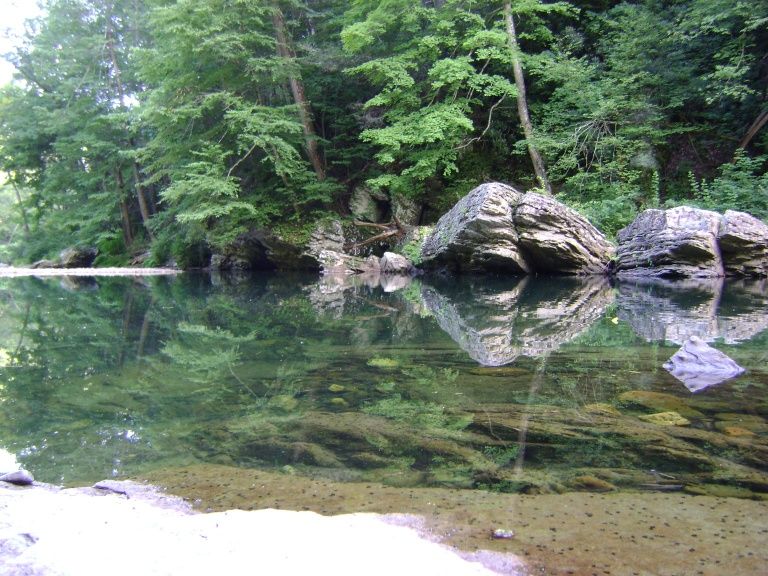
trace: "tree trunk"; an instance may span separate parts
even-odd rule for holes
[[[306,150],[317,177],[321,181],[325,179],[325,170],[319,152],[317,144],[317,138],[312,119],[309,104],[306,97],[303,83],[299,75],[291,73],[289,77],[289,82],[294,101],[298,108],[305,138]],[[273,5],[273,22],[276,35],[278,55],[287,61],[294,59],[295,55],[289,45],[286,34],[284,17],[278,5]]]
[[[121,215],[121,220],[123,231],[124,241],[126,248],[130,247],[133,241],[129,210],[126,202],[124,189],[125,185],[120,168],[116,168],[116,178],[118,185],[119,206]]]
[[[15,193],[16,198],[19,209],[22,217],[23,223],[23,228],[25,233],[25,237],[29,237],[30,233],[30,229],[26,210],[23,204],[20,192],[15,182],[12,182],[12,187]]]
[[[511,2],[505,1],[503,7],[509,46],[511,51],[514,77],[517,90],[517,101],[518,115],[522,125],[529,153],[535,173],[540,185],[547,195],[551,195],[552,191],[543,160],[533,141],[533,129],[528,108],[525,81],[519,55],[519,50],[517,38],[511,7]]]
[[[117,91],[121,109],[127,111],[125,92],[121,77],[121,70],[117,60],[115,50],[111,16],[108,12],[107,20],[106,40],[112,66],[115,85]],[[155,239],[149,226],[150,213],[142,185],[141,187],[139,168],[136,159],[132,161],[133,167],[134,185],[143,225],[151,241]],[[132,149],[134,146],[134,141],[129,135],[128,139]]]
[[[749,128],[737,147],[744,150],[747,146],[755,136],[768,122],[768,110],[763,110],[758,116]]]

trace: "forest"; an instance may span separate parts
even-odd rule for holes
[[[204,255],[229,244],[246,231],[262,228],[296,234],[327,217],[353,219],[350,202],[362,190],[383,207],[382,220],[391,219],[397,206],[411,206],[409,225],[433,223],[461,197],[482,182],[494,180],[552,195],[580,211],[610,238],[645,208],[690,204],[720,211],[730,207],[768,218],[768,0],[641,0],[635,1],[447,0],[43,0],[42,16],[28,23],[15,51],[4,56],[16,67],[15,80],[0,89],[0,262],[29,263],[76,245],[98,247],[97,265],[164,264],[173,261],[184,267],[205,266]]]

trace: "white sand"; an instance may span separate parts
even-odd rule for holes
[[[465,560],[443,546],[423,539],[412,529],[386,522],[388,517],[371,514],[352,514],[328,517],[311,512],[295,512],[270,509],[250,512],[234,511],[206,514],[193,513],[182,503],[172,497],[154,501],[135,494],[130,496],[87,489],[57,490],[39,487],[18,488],[0,485],[0,572],[5,576],[94,576],[215,575],[276,574],[283,575],[304,574],[418,576],[484,575],[494,574],[477,563]]]
[[[34,269],[30,268],[0,267],[0,277],[18,277],[29,276],[44,277],[67,276],[144,276],[173,275],[181,273],[181,270],[170,268],[44,268]]]

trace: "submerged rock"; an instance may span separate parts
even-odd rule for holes
[[[654,424],[666,426],[688,426],[691,422],[678,413],[673,411],[663,412],[638,416],[642,420]]]
[[[663,366],[667,370],[687,387],[690,391],[695,392],[723,382],[731,378],[741,375],[745,370],[725,354],[713,348],[696,336],[692,336]]]
[[[421,257],[423,266],[429,268],[444,268],[454,272],[503,273],[517,275],[537,272],[541,273],[582,275],[606,272],[613,253],[613,247],[597,229],[575,211],[551,198],[533,193],[524,194],[508,185],[497,183],[487,183],[479,186],[459,201],[449,212],[442,216],[422,246]]]

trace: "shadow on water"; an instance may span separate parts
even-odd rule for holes
[[[344,481],[375,481],[394,486],[442,486],[525,493],[630,490],[675,491],[761,498],[768,492],[768,402],[766,369],[766,293],[764,283],[669,284],[611,283],[601,279],[541,278],[390,282],[285,275],[219,276],[185,274],[174,278],[105,278],[77,283],[30,278],[0,279],[0,444],[41,480],[72,484],[206,463]],[[683,340],[694,334],[714,343],[747,369],[746,375],[693,395],[661,367]]]

